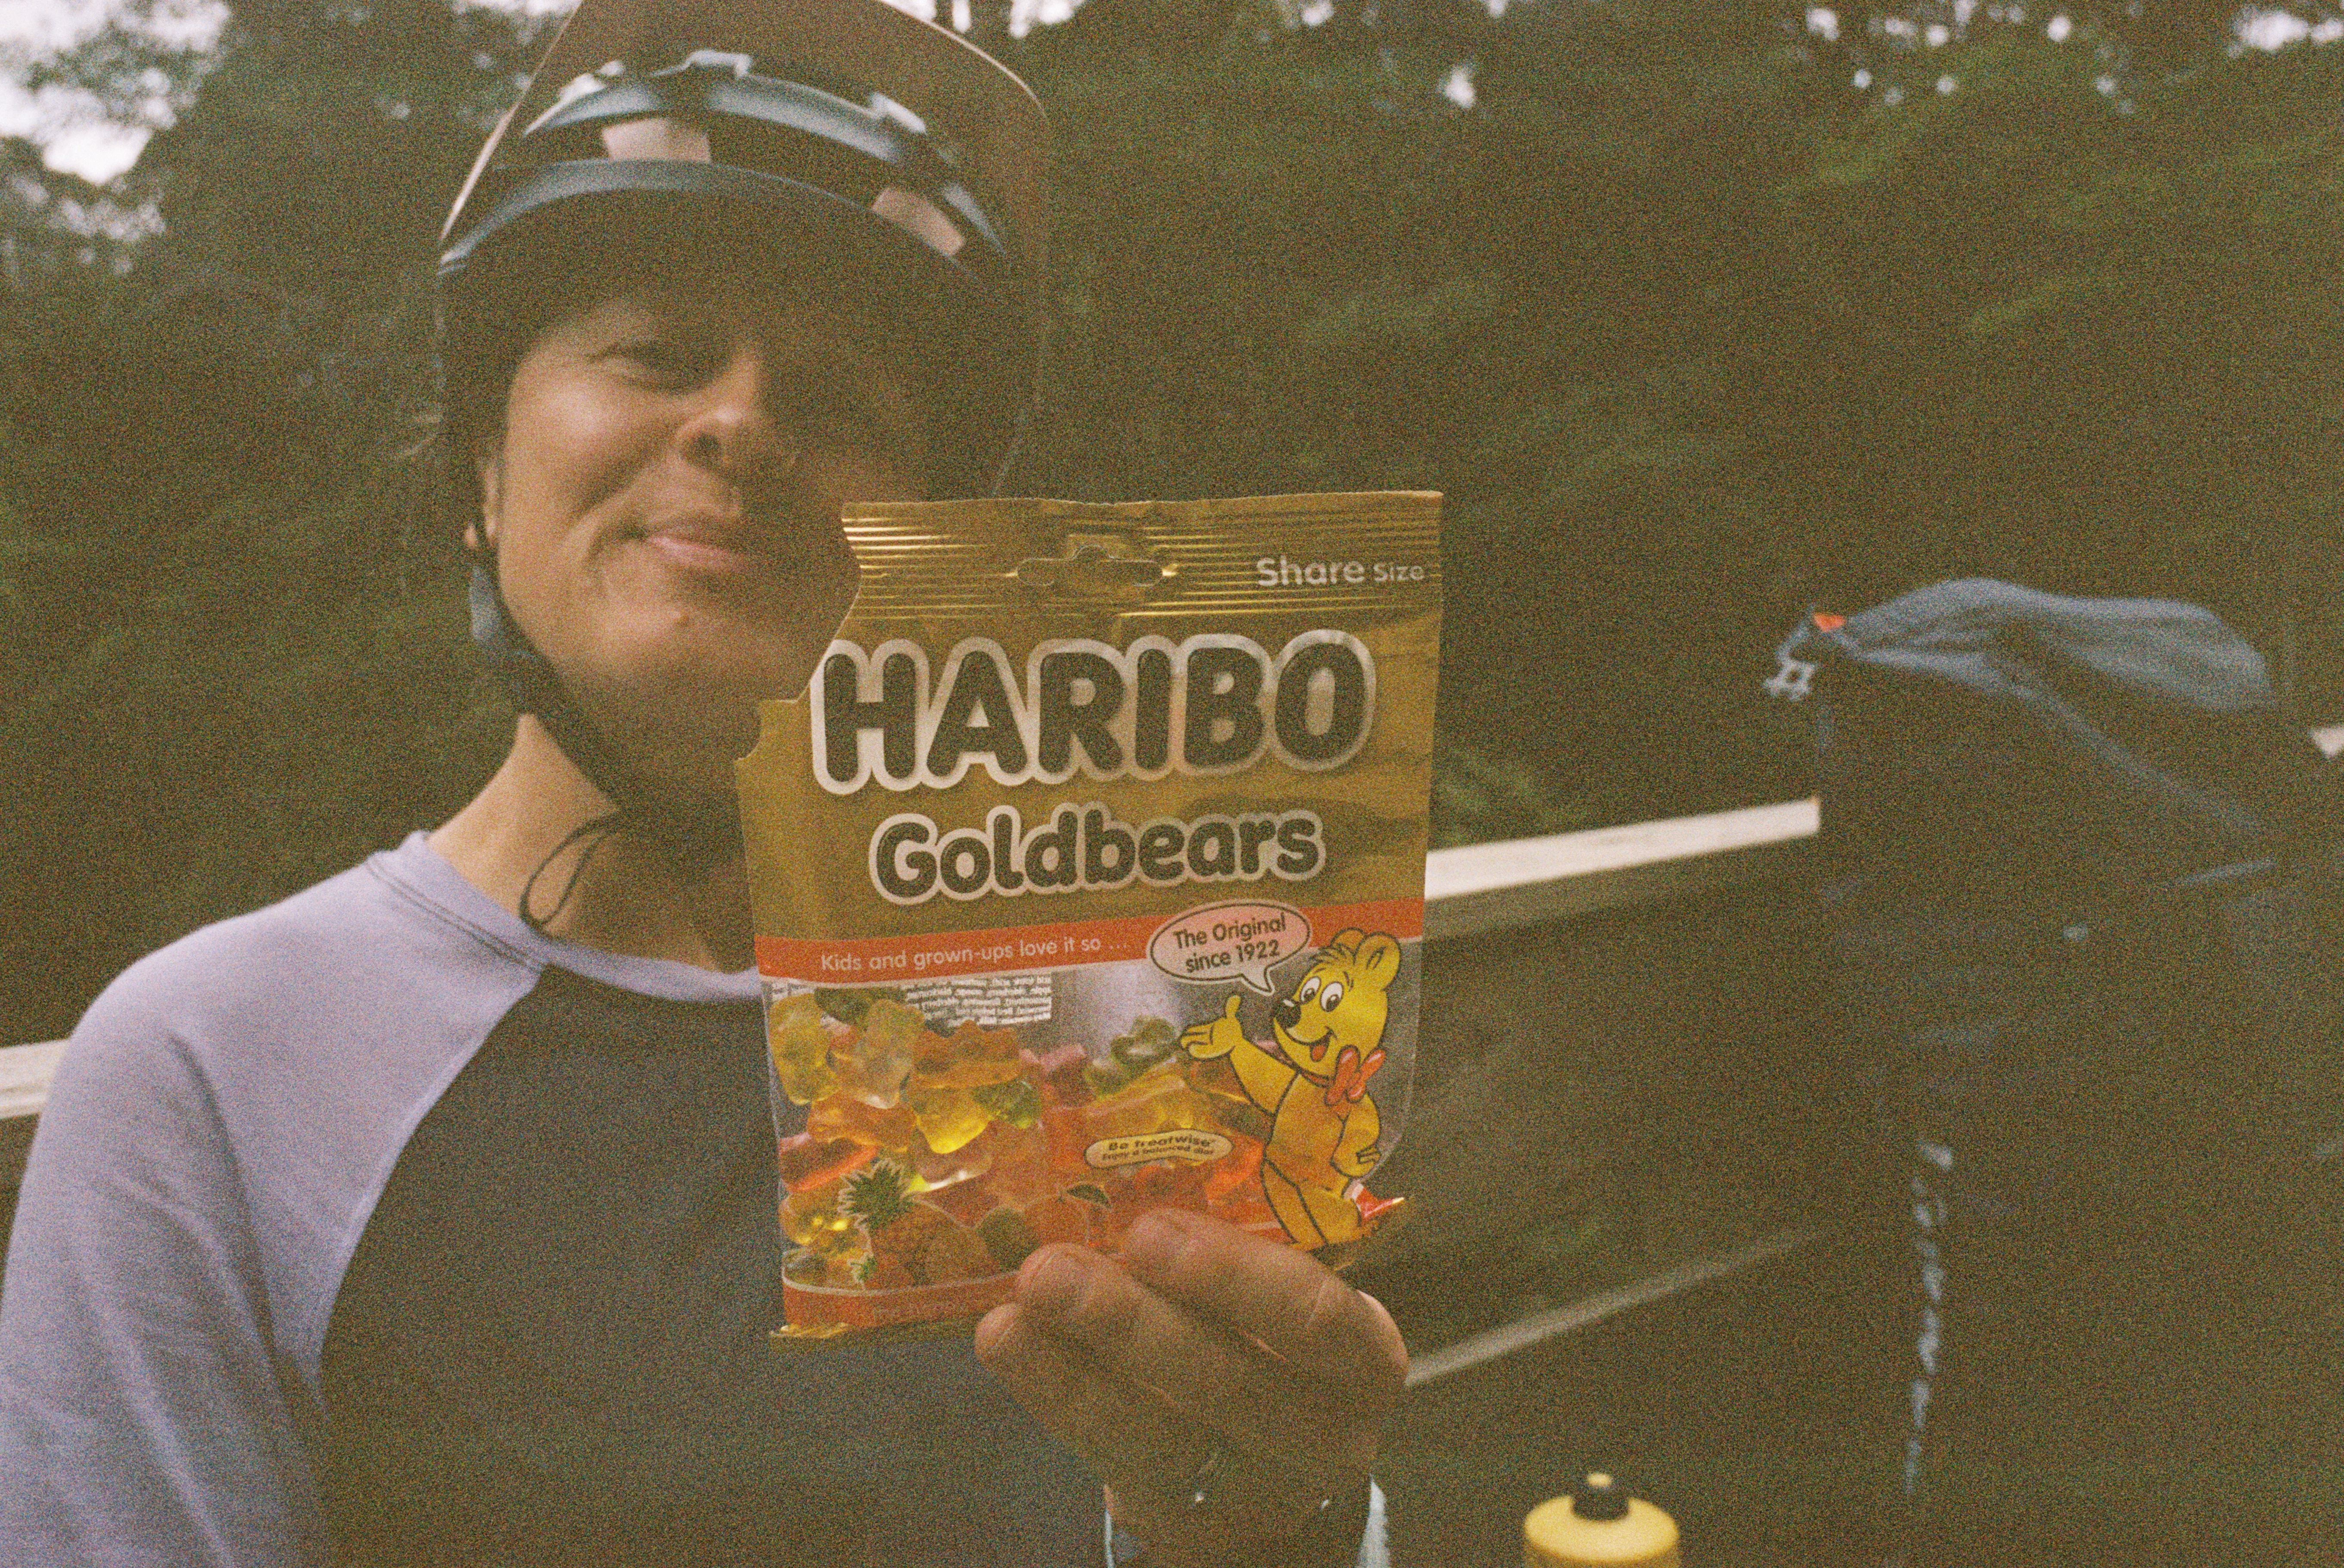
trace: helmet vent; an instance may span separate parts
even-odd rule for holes
[[[955,257],[966,244],[966,235],[939,206],[920,193],[902,186],[891,186],[880,192],[871,205],[872,212],[905,230],[942,256]]]
[[[600,131],[602,146],[608,157],[622,159],[653,159],[705,163],[712,161],[710,138],[707,129],[662,116],[603,125]]]
[[[564,85],[556,95],[551,109],[559,109],[585,95],[604,89],[623,69],[622,62],[613,61],[594,71],[581,73]]]
[[[752,56],[744,53],[713,50],[697,50],[690,54],[680,65],[651,73],[655,77],[672,76],[697,72],[708,72],[738,80],[747,77],[753,71],[754,63]]]

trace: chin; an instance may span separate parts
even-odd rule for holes
[[[712,669],[710,660],[648,659],[626,678],[605,690],[589,711],[642,773],[698,792],[732,790],[734,760],[753,749],[760,734],[759,703],[784,693],[773,663],[740,659],[737,655]]]

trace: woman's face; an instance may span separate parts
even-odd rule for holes
[[[918,498],[924,457],[924,425],[907,387],[850,315],[777,293],[723,281],[672,287],[650,281],[618,287],[560,317],[533,340],[512,375],[503,431],[480,450],[484,534],[496,550],[501,588],[514,618],[590,716],[647,775],[697,789],[730,786],[730,761],[755,742],[757,701],[800,692],[854,596],[857,572],[838,526],[842,502]]]

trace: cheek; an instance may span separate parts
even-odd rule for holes
[[[504,518],[507,528],[543,538],[566,531],[584,521],[590,510],[621,491],[659,448],[661,432],[588,391],[564,387],[532,389],[518,387],[509,417],[504,455]]]

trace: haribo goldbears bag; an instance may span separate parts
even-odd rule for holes
[[[973,1317],[1005,1300],[1020,1260],[1053,1240],[1110,1249],[1138,1215],[1165,1205],[1198,1209],[1307,1248],[1349,1248],[1396,1206],[1363,1185],[1400,1129],[1417,1041],[1429,774],[1440,615],[1437,495],[1401,493],[1102,506],[1026,500],[860,505],[844,520],[863,575],[858,598],[801,699],[765,704],[760,744],[738,769],[780,1140],[786,1338]]]

